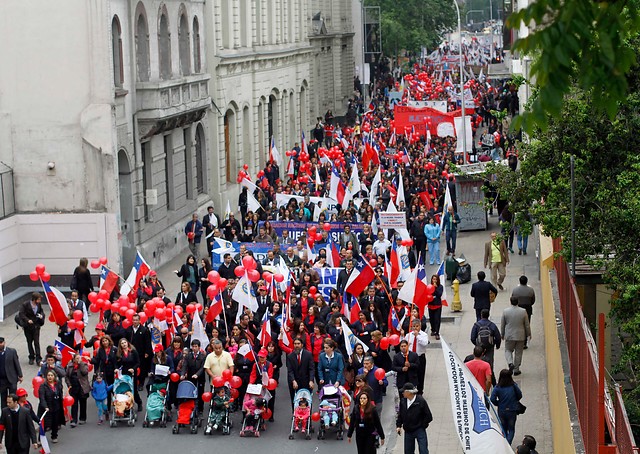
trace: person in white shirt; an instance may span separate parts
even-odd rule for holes
[[[386,258],[388,249],[393,245],[391,243],[385,236],[384,232],[381,228],[378,232],[378,240],[374,241],[373,248],[376,256],[382,255]]]
[[[411,321],[411,331],[406,334],[404,338],[408,343],[409,351],[414,352],[418,355],[419,359],[418,378],[417,388],[419,393],[422,394],[424,386],[424,382],[426,371],[426,351],[430,342],[428,334],[421,330],[421,321],[416,319]]]

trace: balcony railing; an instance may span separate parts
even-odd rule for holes
[[[150,120],[155,121],[168,119],[172,117],[204,109],[210,106],[210,98],[208,92],[208,82],[210,78],[210,74],[198,74],[165,81],[153,82],[137,82],[136,87],[137,113],[139,121]]]

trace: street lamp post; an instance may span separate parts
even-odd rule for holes
[[[456,0],[452,0],[456,8],[458,23],[459,45],[459,65],[460,81],[461,113],[461,129],[463,149],[463,164],[467,164],[467,154],[466,131],[466,119],[464,91],[463,54],[461,27],[461,19],[459,7]]]

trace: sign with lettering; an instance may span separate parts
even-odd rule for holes
[[[379,227],[385,229],[406,229],[406,213],[402,212],[379,212]]]

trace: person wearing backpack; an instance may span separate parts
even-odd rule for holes
[[[474,346],[479,346],[483,348],[485,352],[482,358],[490,364],[492,373],[492,378],[494,375],[493,371],[494,365],[494,355],[495,349],[499,349],[502,341],[502,337],[498,328],[493,322],[489,320],[489,309],[483,309],[481,312],[481,319],[473,325],[470,338],[471,342]],[[491,381],[495,381],[493,377]]]

